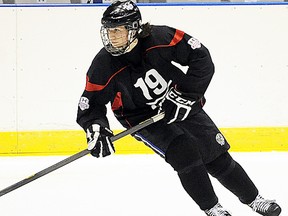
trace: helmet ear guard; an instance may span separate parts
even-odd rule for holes
[[[132,42],[136,39],[138,34],[141,30],[141,24],[142,20],[140,11],[136,4],[129,0],[127,1],[117,1],[111,4],[106,10],[103,15],[101,22],[102,26],[100,32],[102,41],[104,46],[106,50],[114,56],[118,56],[124,54],[130,50],[130,46]],[[127,29],[128,33],[128,40],[126,46],[120,47],[113,47],[113,46],[109,38],[108,31],[109,28],[114,28],[119,26],[123,26]]]
[[[135,21],[132,23],[132,27],[133,29],[137,29],[137,31],[140,27],[141,23],[139,21]]]

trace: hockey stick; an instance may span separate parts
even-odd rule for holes
[[[0,197],[8,193],[41,177],[74,161],[90,153],[90,151],[86,149],[69,157],[55,164],[40,171],[33,175],[14,184],[0,191]],[[138,131],[139,130],[144,128],[164,118],[164,113],[160,113],[142,122],[137,125],[122,132],[112,137],[111,138],[112,143],[113,142],[128,135],[132,134]]]

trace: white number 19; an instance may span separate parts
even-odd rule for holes
[[[139,86],[142,91],[146,99],[150,100],[154,99],[150,96],[149,89],[153,90],[154,94],[159,95],[165,91],[167,87],[167,83],[164,79],[155,69],[152,69],[148,71],[147,72],[144,79],[144,81],[142,77],[138,78],[137,82],[133,85],[137,88]]]

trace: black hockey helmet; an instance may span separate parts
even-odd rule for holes
[[[116,1],[111,4],[105,11],[101,20],[102,27],[100,32],[102,41],[104,45],[105,49],[113,55],[117,56],[126,53],[129,48],[130,44],[136,39],[139,32],[141,28],[141,24],[142,20],[140,11],[136,4],[130,0],[124,1]],[[113,47],[109,38],[107,29],[117,27],[119,26],[124,26],[128,31],[128,42],[126,46],[119,48]]]

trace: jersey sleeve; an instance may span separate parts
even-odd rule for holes
[[[97,55],[94,59],[86,75],[86,85],[84,90],[80,98],[78,106],[77,118],[76,120],[79,125],[86,131],[87,128],[94,123],[100,124],[102,126],[109,128],[109,123],[107,117],[107,110],[106,106],[109,102],[112,94],[113,82],[108,80],[110,76],[108,68],[104,68],[104,65],[110,65],[103,62],[108,60],[101,57],[102,56]]]
[[[189,66],[186,74],[181,80],[177,86],[181,91],[189,93],[191,97],[197,100],[204,96],[205,91],[206,91],[213,76],[214,72],[214,65],[212,60],[208,49],[200,42],[195,38],[183,32],[183,38],[174,46],[174,50],[173,57],[176,62],[184,66]]]

